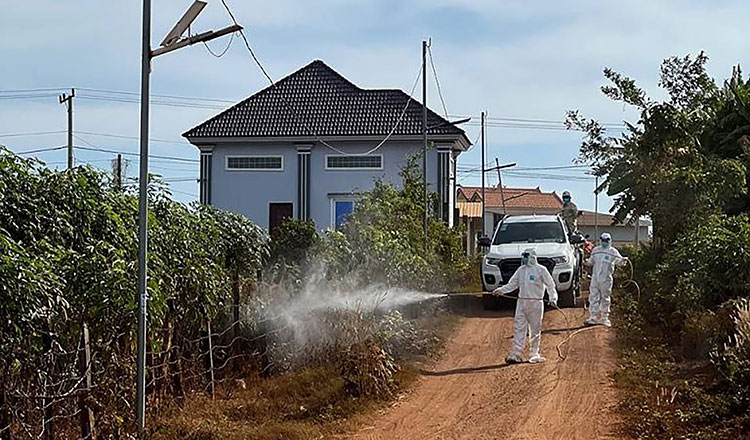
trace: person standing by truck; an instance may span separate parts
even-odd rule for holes
[[[568,191],[564,191],[562,195],[563,205],[562,209],[560,213],[566,225],[569,234],[574,234],[577,230],[577,218],[583,214],[578,211],[577,205],[573,202],[570,194]]]
[[[628,257],[622,257],[618,250],[611,245],[611,235],[606,232],[600,235],[601,244],[592,250],[590,257],[583,263],[588,266],[592,266],[592,275],[590,284],[589,307],[589,316],[584,322],[585,325],[593,325],[600,324],[610,328],[611,324],[609,318],[614,267],[625,265]]]
[[[544,293],[546,287],[550,305],[556,308],[558,295],[556,289],[554,280],[548,270],[537,262],[537,256],[534,249],[528,247],[521,255],[521,265],[516,271],[505,286],[500,287],[492,293],[497,294],[507,294],[519,289],[515,314],[513,344],[510,354],[506,358],[506,362],[510,364],[522,362],[521,357],[525,344],[527,335],[529,335],[529,363],[540,363],[546,360],[540,353],[540,347],[542,320],[544,309]]]

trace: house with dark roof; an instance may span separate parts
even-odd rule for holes
[[[321,61],[316,60],[186,132],[182,135],[200,150],[200,202],[243,214],[261,226],[271,229],[287,218],[314,220],[319,229],[337,228],[355,208],[358,194],[371,189],[377,179],[399,185],[401,181],[399,174],[410,156],[422,152],[422,105],[403,91],[395,89],[365,89],[358,87]],[[427,115],[427,135],[430,148],[427,155],[427,179],[430,190],[438,194],[440,218],[452,225],[455,208],[455,173],[457,157],[471,145],[465,133],[429,109]]]

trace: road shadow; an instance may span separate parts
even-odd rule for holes
[[[486,298],[483,298],[481,294],[456,294],[447,296],[446,301],[451,311],[460,316],[468,318],[501,318],[512,317],[514,314],[514,309],[510,308],[501,309],[493,308],[488,308],[486,302]]]
[[[500,364],[496,364],[473,367],[466,367],[440,371],[436,371],[420,370],[419,373],[424,376],[446,376],[460,374],[471,374],[498,370],[514,366],[519,364],[513,364],[504,363]]]

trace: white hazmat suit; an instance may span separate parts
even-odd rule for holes
[[[626,258],[621,256],[618,250],[610,245],[611,237],[608,233],[601,234],[601,244],[593,249],[590,256],[584,263],[588,266],[592,266],[592,274],[589,291],[589,317],[584,323],[587,325],[601,324],[609,327],[611,324],[609,318],[611,299],[611,293],[613,285],[613,274],[615,266],[621,266],[626,264]]]
[[[546,286],[550,303],[556,306],[558,296],[554,280],[548,270],[537,262],[537,258],[534,249],[526,249],[523,253],[525,263],[518,268],[507,284],[495,290],[495,293],[507,294],[519,289],[519,294],[515,314],[513,346],[509,355],[505,360],[509,363],[516,363],[521,362],[521,357],[528,333],[529,337],[529,362],[534,363],[546,361],[539,353],[541,335],[542,319],[544,308],[543,299]]]

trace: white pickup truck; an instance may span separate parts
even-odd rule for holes
[[[489,251],[482,260],[480,272],[484,291],[489,293],[502,285],[506,284],[521,264],[521,254],[525,248],[533,248],[536,252],[538,262],[549,270],[555,281],[559,297],[558,302],[561,307],[574,307],[580,294],[582,252],[579,245],[584,241],[582,236],[569,234],[562,219],[555,215],[526,215],[505,217],[498,225],[492,238],[484,237],[479,240],[480,246],[489,247]]]

